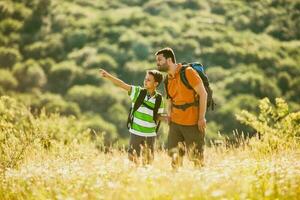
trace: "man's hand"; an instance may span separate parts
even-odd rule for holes
[[[168,123],[169,125],[170,121],[170,116],[169,116],[165,114],[160,114],[158,117],[158,118],[160,121],[164,121]]]
[[[206,125],[206,119],[204,118],[200,119],[198,121],[198,129],[203,133],[205,133]]]
[[[99,72],[101,76],[105,78],[109,76],[110,74],[106,71],[104,69],[100,69]]]

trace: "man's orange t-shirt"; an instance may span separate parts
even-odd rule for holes
[[[174,77],[172,77],[168,76],[168,91],[169,95],[171,98],[172,103],[176,105],[180,105],[188,103],[193,103],[195,100],[195,94],[194,90],[190,89],[187,88],[181,80],[180,75],[180,70],[182,66],[181,64],[178,64],[177,67]],[[196,125],[198,121],[199,113],[199,107],[195,106],[191,106],[184,110],[173,107],[172,106],[171,117],[171,121],[178,124],[183,125]],[[196,71],[190,67],[188,67],[185,71],[186,77],[189,83],[193,88],[197,85],[202,82],[201,78],[200,77]]]

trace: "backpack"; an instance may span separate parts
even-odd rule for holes
[[[158,114],[158,110],[161,104],[162,100],[162,95],[159,93],[156,94],[156,97],[155,104],[154,108],[149,107],[148,105],[143,102],[147,93],[147,90],[143,88],[144,89],[141,89],[140,93],[136,100],[136,101],[132,107],[130,108],[128,117],[127,122],[127,128],[129,129],[132,127],[134,115],[134,112],[138,110],[138,109],[142,104],[146,107],[152,110],[153,110],[153,119],[157,125],[156,130],[156,134],[158,130],[160,125],[160,121],[157,120]]]
[[[192,89],[193,90],[192,86],[189,83],[186,77],[185,71],[187,67],[192,67],[199,75],[202,80],[203,83],[206,91],[207,93],[207,109],[210,108],[212,109],[210,110],[214,110],[215,105],[216,105],[213,99],[213,92],[209,84],[209,80],[206,74],[205,74],[203,65],[197,62],[192,63],[188,63],[184,62],[183,64],[182,62],[182,67],[180,70],[180,78],[183,83],[188,89]],[[185,110],[187,108],[194,105],[197,106],[198,106],[197,98],[196,100],[195,98],[195,102],[181,105],[173,105],[177,108]],[[164,82],[165,84],[165,89],[167,94],[167,98],[171,98],[168,92],[168,77],[166,77]]]

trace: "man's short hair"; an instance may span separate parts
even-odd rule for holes
[[[163,55],[166,59],[171,58],[174,64],[175,62],[176,64],[176,60],[174,52],[172,48],[168,47],[167,47],[165,48],[164,48],[160,50],[155,53],[156,56],[160,54],[164,54]]]
[[[158,85],[158,87],[161,82],[163,78],[163,77],[162,73],[157,70],[147,70],[147,73],[153,76],[156,83],[157,81]]]

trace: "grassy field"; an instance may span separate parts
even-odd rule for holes
[[[289,113],[285,102],[280,99],[276,99],[276,106],[272,106],[267,99],[262,100],[259,106],[261,113],[257,116],[245,111],[238,116],[239,120],[253,127],[261,134],[261,138],[254,137],[246,139],[240,135],[235,134],[235,142],[223,138],[217,146],[206,146],[205,153],[205,165],[201,168],[194,168],[192,163],[185,157],[184,164],[180,169],[173,170],[170,163],[170,159],[164,150],[156,151],[154,162],[147,166],[137,166],[128,160],[125,148],[113,147],[108,151],[104,151],[104,138],[102,134],[91,137],[91,130],[85,130],[75,117],[67,117],[43,112],[33,116],[29,109],[11,97],[0,97],[0,200],[37,199],[115,199],[119,200],[124,199],[254,199],[299,199],[300,193],[300,112]]]
[[[97,150],[91,146],[83,145],[76,145],[68,147],[57,146],[52,152],[40,151],[27,155],[27,159],[17,169],[8,169],[5,173],[5,177],[1,180],[0,191],[0,199],[297,199],[300,195],[300,152],[296,150],[287,150],[271,155],[255,154],[248,148],[228,149],[221,147],[217,148],[206,148],[205,153],[205,166],[199,169],[195,169],[190,161],[185,158],[183,167],[176,170],[172,169],[166,152],[161,151],[156,153],[154,164],[147,166],[136,166],[128,160],[126,152],[115,150],[106,154]]]

